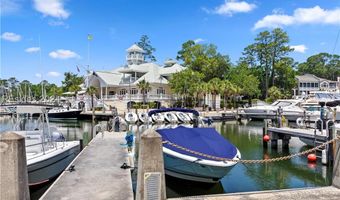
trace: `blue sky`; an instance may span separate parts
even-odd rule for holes
[[[166,58],[175,58],[183,43],[190,39],[195,40],[200,43],[212,43],[216,45],[221,53],[229,55],[234,63],[238,60],[246,46],[252,43],[259,32],[281,26],[290,36],[290,45],[295,47],[295,51],[290,55],[298,61],[304,61],[308,56],[321,52],[326,52],[340,54],[340,41],[334,50],[337,35],[340,29],[340,0],[334,0],[244,0],[173,0],[169,1],[149,0],[140,1],[134,0],[96,1],[80,0],[1,0],[1,55],[0,78],[8,78],[14,76],[21,80],[27,79],[34,83],[40,82],[42,78],[59,85],[63,79],[63,73],[67,71],[77,72],[76,66],[85,66],[89,64],[93,70],[110,70],[125,64],[125,50],[135,42],[144,34],[148,35],[152,44],[156,49],[155,55],[157,59],[157,63],[162,64]],[[87,54],[88,44],[87,37],[89,33],[93,35],[93,39],[90,43],[90,56],[89,63]],[[84,69],[79,74],[85,74]]]

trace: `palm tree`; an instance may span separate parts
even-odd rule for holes
[[[223,95],[224,103],[224,107],[226,110],[227,106],[227,98],[230,94],[231,96],[232,90],[231,92],[233,85],[229,80],[223,80],[221,84],[221,92]]]
[[[215,111],[216,109],[216,97],[220,92],[221,84],[221,80],[218,78],[214,78],[212,79],[208,82],[209,84],[209,89],[213,97],[213,104],[212,106]]]
[[[201,82],[198,87],[198,91],[199,90],[201,95],[203,95],[203,110],[205,110],[206,100],[206,96],[209,91],[209,87],[208,83],[204,82]]]
[[[143,95],[143,105],[145,105],[146,101],[146,95],[149,89],[150,90],[151,88],[150,83],[146,81],[144,80],[146,79],[142,80],[137,84],[138,87],[141,91]]]

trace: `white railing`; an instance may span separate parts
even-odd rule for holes
[[[125,100],[129,101],[131,98],[131,101],[142,101],[143,99],[143,95],[141,94],[136,94],[128,95],[130,94],[126,94],[124,95],[103,95],[103,98],[106,100]],[[167,100],[171,99],[171,95],[163,94],[147,94],[146,97],[147,100]]]

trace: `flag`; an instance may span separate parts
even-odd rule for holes
[[[77,71],[80,72],[80,70],[78,66],[75,67],[77,67]]]
[[[89,40],[93,40],[93,36],[90,34],[88,34],[87,39]]]

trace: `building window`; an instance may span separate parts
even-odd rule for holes
[[[306,83],[303,83],[303,87],[306,87]]]
[[[115,95],[116,94],[115,91],[109,91],[109,95]]]
[[[321,87],[324,88],[328,88],[328,83],[325,82],[321,84]]]
[[[304,84],[300,83],[300,87],[303,87],[303,85]]]
[[[165,94],[165,92],[164,88],[161,87],[157,89],[157,94]]]
[[[133,95],[138,94],[138,90],[136,88],[132,88],[130,91],[130,94]]]
[[[336,84],[332,82],[332,83],[329,84],[329,88],[336,88]]]
[[[125,89],[123,89],[119,91],[119,95],[125,95],[127,92],[127,90]]]
[[[315,83],[315,87],[318,88],[319,87],[319,83]]]
[[[309,83],[307,83],[307,87],[309,88],[311,84]]]
[[[311,83],[311,87],[314,88],[315,87],[314,83]]]

